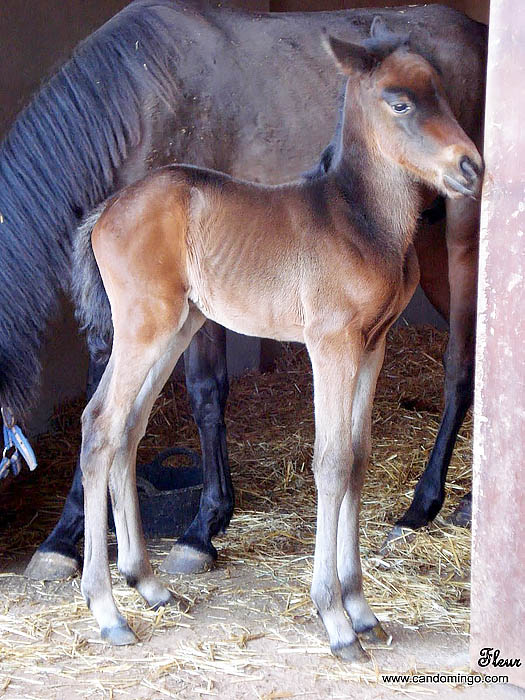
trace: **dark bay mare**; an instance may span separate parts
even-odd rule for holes
[[[479,194],[483,160],[452,114],[438,72],[411,47],[409,35],[392,34],[376,16],[369,39],[360,45],[325,36],[327,52],[347,78],[340,125],[334,141],[329,171],[273,187],[238,179],[217,171],[188,165],[165,166],[118,192],[86,219],[75,240],[73,286],[80,319],[93,335],[100,332],[95,300],[110,301],[114,333],[110,359],[97,389],[83,413],[80,463],[83,476],[85,512],[85,555],[81,591],[100,628],[102,638],[115,645],[131,644],[137,639],[113,601],[107,543],[107,494],[109,486],[117,535],[119,571],[153,609],[171,602],[171,593],[153,574],[142,531],[135,475],[137,447],[146,430],[153,405],[178,360],[207,318],[243,334],[305,343],[313,368],[315,427],[313,470],[317,491],[317,520],[311,596],[329,636],[331,652],[348,662],[368,660],[357,635],[368,642],[388,642],[388,636],[364,598],[359,550],[360,495],[370,454],[372,411],[376,383],[383,361],[387,331],[409,302],[420,277],[414,242],[421,205],[421,182],[455,200]]]
[[[437,6],[383,10],[354,10],[326,13],[259,14],[211,8],[201,3],[143,0],[133,3],[84,42],[69,61],[45,85],[15,122],[0,149],[0,241],[2,252],[0,310],[0,405],[12,407],[19,421],[34,403],[39,389],[41,340],[63,290],[69,293],[70,250],[80,218],[116,190],[143,176],[148,170],[176,161],[220,169],[238,177],[266,183],[282,182],[313,166],[333,129],[342,83],[318,41],[322,27],[342,38],[358,42],[368,36],[373,17],[379,14],[393,31],[410,30],[413,44],[440,71],[451,108],[466,132],[478,143],[483,107],[486,28],[449,9]],[[418,516],[411,524],[419,526],[433,517],[442,503],[444,478],[457,431],[471,398],[473,357],[478,209],[475,201],[447,201],[447,233],[439,224],[422,228],[416,240],[423,287],[436,307],[450,320],[451,333],[447,356],[446,406],[443,424],[415,505]],[[210,539],[228,525],[233,509],[233,492],[228,466],[223,413],[228,391],[224,331],[216,324],[207,324],[206,331],[196,335],[185,355],[186,379],[202,444],[205,486],[198,517],[176,546],[167,568],[193,570],[209,566],[217,556]],[[70,575],[80,564],[76,544],[83,531],[83,494],[78,468],[60,522],[35,556],[28,572],[39,579]],[[104,367],[99,346],[93,345],[88,394],[92,393]],[[108,330],[108,309],[100,308],[100,327]]]

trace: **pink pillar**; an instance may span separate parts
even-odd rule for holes
[[[482,204],[475,411],[471,633],[470,653],[472,668],[491,674],[507,674],[511,683],[525,686],[525,231],[525,10],[523,0],[492,0],[490,18],[485,136],[486,173]],[[480,650],[487,647],[500,650],[500,658],[522,660],[519,667],[479,666]]]

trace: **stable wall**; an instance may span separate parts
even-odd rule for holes
[[[485,673],[508,675],[510,682],[525,688],[525,600],[523,594],[525,587],[525,393],[524,370],[525,306],[525,135],[522,124],[525,107],[525,92],[515,86],[522,85],[525,62],[525,19],[523,0],[499,0],[494,2],[489,35],[485,137],[485,175],[483,192],[480,243],[474,423],[472,588],[471,595],[471,666]],[[499,650],[499,665],[486,664],[482,649]]]

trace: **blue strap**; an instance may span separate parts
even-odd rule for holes
[[[12,411],[8,408],[2,407],[1,411],[3,422],[3,433],[4,447],[0,464],[0,479],[6,478],[10,470],[15,477],[20,473],[22,467],[21,456],[25,461],[32,472],[37,466],[37,462],[35,454],[28,440],[23,433],[19,426],[15,424]]]

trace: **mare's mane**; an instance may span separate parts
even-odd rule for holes
[[[56,310],[59,289],[69,289],[71,240],[80,217],[109,194],[114,186],[115,173],[133,147],[140,143],[144,100],[172,102],[175,89],[170,63],[176,50],[163,14],[163,0],[146,0],[128,7],[79,45],[69,60],[51,77],[17,118],[0,146],[0,248],[3,254],[0,269],[0,404],[10,406],[21,416],[35,397],[40,373],[40,346],[49,319]]]

